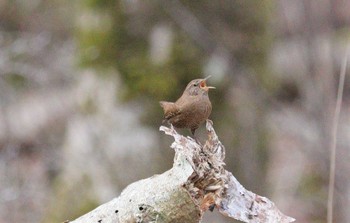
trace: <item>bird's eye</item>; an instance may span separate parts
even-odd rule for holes
[[[197,87],[198,85],[198,83],[195,83],[193,86]]]

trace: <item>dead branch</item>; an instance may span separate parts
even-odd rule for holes
[[[180,135],[172,128],[161,126],[159,129],[169,135],[173,136],[175,140],[171,146],[175,151],[175,155],[173,168],[160,175],[156,175],[146,179],[138,181],[130,185],[122,192],[120,196],[73,221],[73,223],[83,223],[87,222],[92,223],[113,223],[117,222],[128,223],[145,223],[151,222],[166,223],[170,222],[175,223],[196,223],[200,222],[204,212],[216,208],[224,215],[245,222],[278,222],[285,223],[294,221],[294,219],[283,214],[276,207],[273,202],[266,198],[255,194],[245,189],[236,179],[231,173],[224,169],[225,148],[219,140],[214,130],[212,121],[208,120],[206,126],[208,134],[208,138],[206,142],[203,146],[199,144],[191,138]]]

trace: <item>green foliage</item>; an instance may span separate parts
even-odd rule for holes
[[[15,73],[11,73],[13,74],[9,74],[5,75],[5,80],[12,86],[16,89],[21,89],[26,85],[27,81],[27,79],[22,75],[17,74]]]
[[[172,54],[167,62],[161,65],[153,64],[148,55],[148,38],[144,36],[148,34],[137,35],[129,30],[127,26],[130,19],[125,16],[124,12],[116,10],[111,11],[111,1],[100,1],[91,1],[88,5],[92,8],[98,3],[99,10],[87,10],[97,19],[103,22],[103,18],[111,18],[110,25],[104,28],[98,27],[81,28],[77,33],[80,47],[80,65],[92,67],[97,69],[109,66],[115,67],[119,71],[125,86],[124,99],[130,99],[141,96],[146,97],[152,97],[160,100],[172,97],[182,91],[187,82],[196,77],[200,77],[201,68],[200,51],[181,35],[176,36],[176,40],[173,45]],[[116,2],[113,6],[117,6]],[[101,71],[101,75],[105,74]]]
[[[142,10],[140,11],[143,21],[139,25],[135,25],[139,15],[132,16],[126,13],[125,8],[121,1],[113,0],[86,0],[85,5],[88,12],[92,12],[98,18],[109,18],[111,21],[100,21],[102,28],[106,23],[111,24],[104,28],[80,29],[77,34],[80,46],[81,60],[81,65],[86,66],[100,67],[113,66],[119,71],[125,86],[124,99],[130,99],[140,97],[150,97],[158,99],[173,98],[181,92],[189,80],[201,76],[202,65],[206,59],[202,51],[187,37],[180,32],[176,32],[173,44],[172,55],[166,63],[161,65],[153,64],[148,55],[148,36],[152,27],[160,21],[165,21],[169,19],[160,8],[144,15]],[[270,88],[273,82],[266,66],[266,54],[271,42],[268,19],[270,12],[271,5],[269,0],[260,1],[252,0],[247,1],[243,0],[231,2],[225,1],[221,4],[214,4],[210,1],[204,1],[182,2],[194,12],[215,36],[215,28],[212,24],[211,18],[203,10],[216,16],[221,12],[224,23],[232,27],[235,31],[244,35],[244,42],[232,52],[240,65],[248,67],[254,70],[254,75],[265,87]],[[154,3],[147,7],[157,7],[157,3]]]

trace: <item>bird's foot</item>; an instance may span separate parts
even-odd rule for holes
[[[197,144],[201,146],[202,148],[202,145],[198,138],[194,136],[193,137],[193,138]]]
[[[168,119],[163,119],[162,122],[163,125],[171,125],[171,124]]]

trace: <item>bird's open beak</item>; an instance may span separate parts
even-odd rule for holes
[[[211,86],[207,86],[206,81],[208,79],[212,76],[210,74],[209,76],[203,79],[200,84],[200,88],[205,89],[203,90],[209,91],[209,89],[215,89],[215,87]]]

